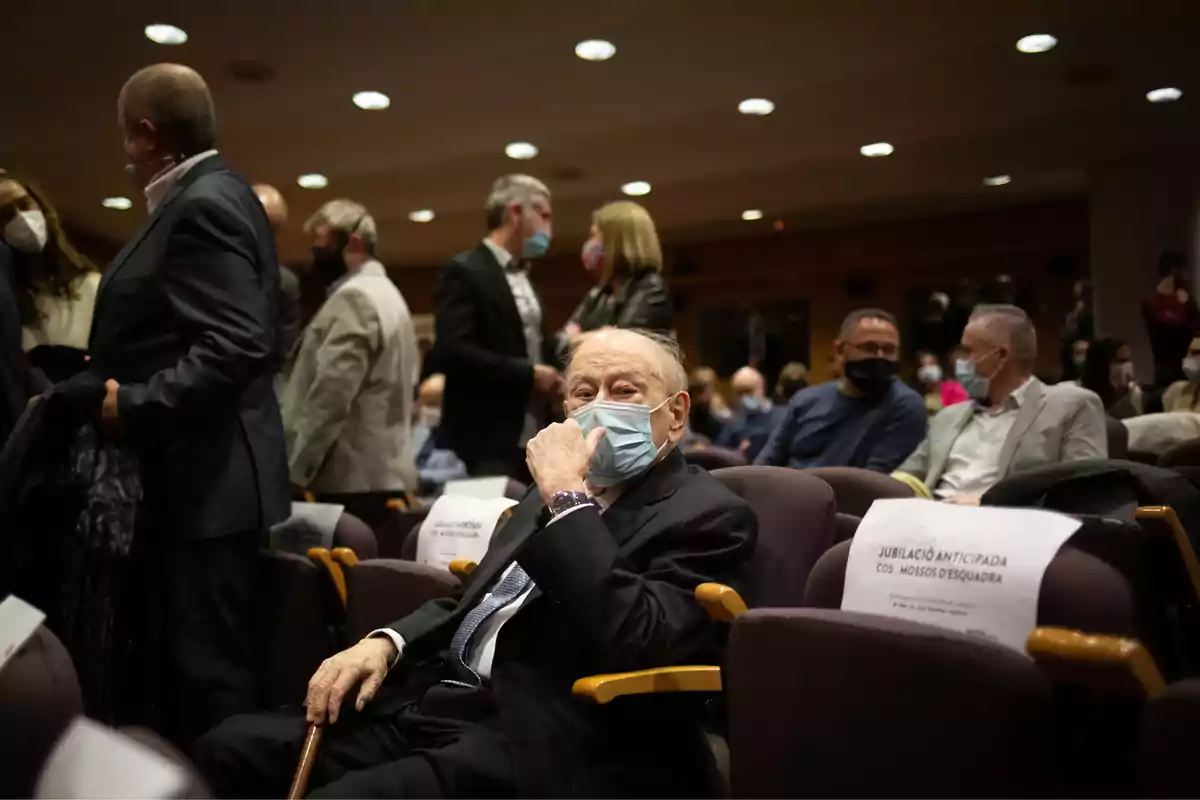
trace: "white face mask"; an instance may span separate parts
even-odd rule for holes
[[[11,247],[26,253],[41,253],[47,243],[47,230],[45,216],[41,210],[27,210],[18,212],[7,224],[4,229],[4,238]]]
[[[431,406],[421,406],[419,413],[419,422],[425,427],[431,429],[437,428],[440,424],[442,412],[441,407]]]

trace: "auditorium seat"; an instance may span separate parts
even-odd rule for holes
[[[857,531],[858,527],[861,523],[861,518],[857,516],[838,511],[835,516],[835,528],[834,543],[851,540]]]
[[[1173,683],[1147,703],[1141,722],[1139,750],[1139,782],[1142,797],[1191,798],[1200,797],[1200,771],[1196,767],[1195,759],[1200,750],[1200,678]]]
[[[744,599],[752,606],[799,606],[810,569],[833,542],[836,510],[833,491],[827,483],[804,472],[782,467],[751,466],[717,470],[712,474],[725,486],[748,503],[758,519],[758,542],[748,571],[751,596]]]
[[[379,549],[375,533],[367,523],[348,512],[343,512],[336,525],[333,534],[332,548],[348,548],[354,551],[359,559],[371,559],[379,556]]]
[[[1200,467],[1200,438],[1195,438],[1173,446],[1158,458],[1157,465],[1164,468],[1175,469],[1181,467]]]
[[[747,458],[739,451],[726,448],[708,446],[701,448],[691,448],[684,451],[684,455],[688,463],[710,471],[726,468],[748,466]]]
[[[0,670],[0,797],[31,797],[41,767],[58,739],[76,716],[83,713],[83,701],[77,673],[64,646],[45,625],[39,627]]]
[[[1123,422],[1110,416],[1105,415],[1108,455],[1108,459],[1127,459],[1129,455],[1129,430]]]
[[[357,560],[350,551],[339,550],[334,555],[344,570],[347,593],[346,616],[346,637],[348,642],[356,642],[373,630],[383,627],[413,612],[428,600],[453,595],[460,587],[460,580],[447,570],[397,559]]]
[[[829,484],[834,492],[837,511],[861,518],[865,516],[876,499],[901,498],[910,498],[914,496],[912,489],[905,484],[884,474],[865,469],[845,467],[823,467],[804,470],[808,474],[817,477]]]
[[[725,684],[733,797],[1045,797],[1061,795],[1052,688],[1029,658],[982,638],[897,619],[823,609],[756,609],[735,620],[729,646]]]
[[[378,547],[377,557],[387,559],[400,559],[415,560],[416,552],[416,532],[428,514],[428,507],[413,509],[391,509],[385,522],[376,532]]]

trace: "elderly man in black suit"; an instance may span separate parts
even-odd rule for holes
[[[289,490],[283,429],[272,386],[272,369],[277,362],[278,266],[269,221],[249,185],[227,167],[216,151],[214,104],[202,77],[187,67],[162,63],[134,73],[120,92],[117,111],[130,172],[143,188],[150,215],[105,271],[99,289],[90,341],[91,371],[107,379],[101,425],[138,457],[144,490],[139,527],[161,555],[168,722],[172,738],[183,745],[225,717],[256,707],[251,641],[246,626],[251,614],[251,586],[261,534],[289,513]]]
[[[441,272],[435,290],[436,355],[446,379],[441,442],[465,462],[471,475],[509,475],[525,481],[523,447],[545,420],[549,400],[557,395],[561,383],[558,371],[547,363],[541,306],[528,275],[528,261],[545,255],[553,233],[550,191],[541,181],[526,175],[508,175],[496,181],[486,203],[489,233],[478,246],[455,257]]]
[[[437,600],[325,661],[309,683],[307,720],[329,724],[312,779],[318,795],[334,797],[687,796],[704,790],[698,781],[706,749],[686,715],[653,712],[628,704],[594,707],[571,697],[572,683],[582,676],[691,662],[712,663],[721,633],[692,597],[696,586],[710,580],[739,586],[739,576],[756,543],[757,521],[748,506],[703,470],[688,466],[677,448],[687,425],[689,400],[678,350],[671,341],[629,330],[590,333],[578,348],[567,371],[567,422],[548,425],[529,442],[526,459],[537,485],[493,538],[487,554],[457,597]],[[286,790],[305,732],[306,716],[297,710],[235,718],[200,740],[195,755],[219,796],[277,796]]]

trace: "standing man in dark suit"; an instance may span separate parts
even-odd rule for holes
[[[260,536],[289,513],[289,490],[283,428],[271,383],[276,358],[279,275],[272,234],[265,214],[249,185],[227,168],[215,149],[215,117],[212,98],[201,76],[187,67],[162,63],[134,73],[119,94],[118,113],[129,169],[145,193],[150,215],[105,271],[99,290],[90,341],[91,369],[107,379],[101,426],[137,455],[144,488],[139,529],[160,553],[165,648],[166,724],[173,739],[183,745],[225,717],[254,708],[256,701],[250,636],[251,586]]]
[[[329,723],[312,778],[325,797],[611,797],[696,796],[705,790],[707,749],[687,713],[650,711],[635,703],[593,706],[571,696],[572,683],[587,675],[711,661],[719,649],[720,630],[693,598],[695,588],[707,580],[739,586],[739,576],[755,545],[758,524],[750,508],[705,471],[687,465],[677,446],[686,431],[689,401],[678,348],[670,339],[615,329],[585,336],[568,369],[567,421],[544,428],[527,446],[528,463],[537,485],[499,532],[459,597],[436,600],[324,662],[309,684],[307,720]],[[196,759],[219,797],[271,797],[285,792],[305,735],[305,715],[296,710],[231,719],[198,743]]]
[[[544,362],[542,309],[528,277],[527,259],[541,258],[549,247],[552,231],[550,191],[541,181],[526,175],[509,175],[496,180],[486,204],[489,233],[476,248],[456,256],[441,272],[435,292],[436,350],[446,381],[442,423],[443,443],[464,461],[472,475],[507,475],[527,479],[523,458],[524,446],[541,426],[548,400],[556,396],[560,386],[558,371]]]
[[[287,266],[279,264],[281,294],[278,321],[279,353],[285,362],[288,361],[301,330],[301,290],[298,276]],[[253,186],[254,191],[265,211],[278,247],[278,237],[288,218],[288,206],[280,191],[272,185],[260,183]]]

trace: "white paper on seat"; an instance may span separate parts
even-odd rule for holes
[[[11,594],[0,605],[0,670],[7,662],[30,638],[45,619],[45,614],[35,607]]]
[[[123,734],[84,717],[78,717],[72,723],[56,745],[43,768],[35,792],[35,798],[75,798],[82,800],[97,798],[170,798],[183,796],[186,792],[189,778],[183,768],[153,750]]]
[[[468,496],[483,499],[492,499],[505,497],[509,480],[506,476],[491,476],[487,477],[469,478],[449,481],[444,484],[443,495]]]
[[[962,632],[979,634],[1024,653],[1026,638],[1037,622],[1037,605],[1043,573],[1063,543],[1082,525],[1079,520],[1044,510],[962,506],[919,499],[876,499],[855,533],[847,563],[841,609],[912,620]]]
[[[469,559],[477,562],[483,558],[500,517],[506,509],[516,505],[516,501],[504,497],[484,499],[463,495],[444,495],[436,500],[419,529],[416,562],[446,569],[452,560]]]
[[[271,527],[269,541],[270,549],[305,555],[308,549],[315,547],[332,548],[334,530],[344,511],[344,505],[323,503],[291,502],[291,517]]]

